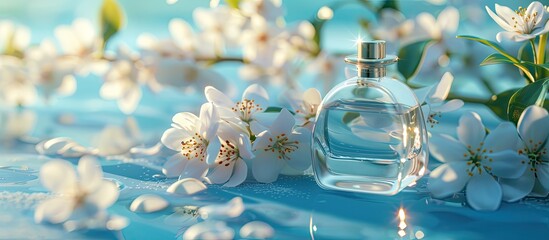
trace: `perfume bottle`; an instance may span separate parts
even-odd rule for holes
[[[398,62],[398,56],[386,55],[385,41],[366,41],[358,43],[358,53],[345,58],[345,62],[356,65],[358,75],[339,84],[329,91],[319,106],[313,133],[313,168],[317,183],[323,188],[328,189],[389,195],[394,195],[420,178],[425,172],[428,159],[427,134],[421,108],[416,96],[410,88],[401,82],[386,76],[386,66]]]

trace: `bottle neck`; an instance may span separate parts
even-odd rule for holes
[[[386,76],[386,68],[384,67],[371,67],[369,68],[361,66],[357,66],[358,73],[358,77],[363,78],[381,78]]]

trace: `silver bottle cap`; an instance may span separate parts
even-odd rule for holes
[[[375,40],[373,41],[362,41],[357,44],[357,54],[355,55],[348,56],[345,58],[345,62],[356,65],[357,67],[359,77],[372,78],[378,78],[386,76],[386,66],[394,63],[398,61],[398,57],[393,55],[386,55],[386,42],[383,40]]]
[[[357,57],[360,59],[382,59],[386,57],[386,42],[382,40],[376,40],[374,41],[364,41],[357,44]]]

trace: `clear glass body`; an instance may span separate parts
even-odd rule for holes
[[[313,168],[317,182],[322,188],[348,191],[373,193],[387,195],[394,195],[417,180],[424,174],[428,159],[427,136],[421,108],[413,91],[404,84],[398,81],[387,77],[377,78],[365,78],[355,77],[339,84],[328,93],[321,103],[313,132]]]

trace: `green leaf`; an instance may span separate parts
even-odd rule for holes
[[[514,64],[514,62],[509,59],[501,54],[497,53],[494,53],[485,58],[480,64],[481,66],[497,64],[505,63]]]
[[[266,107],[268,108],[263,112],[272,112],[274,113],[279,112],[283,109],[285,108],[270,106],[270,107]],[[288,110],[292,115],[294,115],[296,114],[292,111]]]
[[[517,63],[520,61],[519,60],[508,53],[500,46],[496,43],[488,40],[472,36],[466,35],[460,35],[456,37],[459,38],[466,39],[478,42],[484,45],[488,46],[492,48],[498,52],[502,55],[509,59],[513,62]]]
[[[533,68],[538,68],[544,71],[549,71],[549,62],[544,64],[536,64],[532,62],[526,61],[521,61],[521,65],[522,64],[526,66],[529,66]]]
[[[399,11],[399,5],[397,0],[385,0],[383,4],[379,10],[378,9],[378,14],[381,13],[381,10],[386,9],[393,9]]]
[[[315,34],[313,40],[317,46],[316,51],[314,54],[315,56],[319,54],[321,49],[321,47],[320,49],[322,39],[321,36],[322,29],[326,21],[324,20],[317,19],[315,18],[314,20],[310,21],[312,24],[315,30]]]
[[[503,120],[508,120],[507,110],[509,105],[509,101],[511,97],[518,89],[517,87],[516,89],[512,89],[508,90],[496,95],[492,96],[492,97],[486,104],[486,106],[490,108],[497,116]]]
[[[104,0],[100,12],[100,18],[101,30],[103,38],[103,48],[105,47],[110,38],[118,32],[124,23],[124,19],[123,12],[122,8],[116,0]]]
[[[346,113],[345,113],[342,120],[344,124],[348,124],[349,123],[353,120],[359,117],[360,115],[359,113],[355,112],[348,112]]]
[[[515,123],[517,123],[522,113],[528,106],[535,105],[543,107],[549,86],[549,78],[544,78],[546,79],[541,79],[520,89],[512,95],[509,101],[507,112],[509,120]]]
[[[405,46],[400,49],[398,54],[399,58],[399,63],[398,61],[397,67],[398,71],[402,74],[404,78],[408,80],[417,74],[425,56],[427,49],[434,41],[432,40],[424,40],[426,41],[421,41],[410,44]]]
[[[227,5],[232,8],[236,9],[240,8],[239,7],[240,0],[226,0]]]

